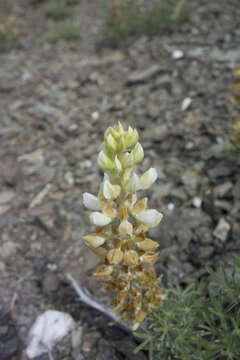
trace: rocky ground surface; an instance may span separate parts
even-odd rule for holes
[[[223,142],[230,136],[233,115],[229,100],[228,86],[232,79],[232,71],[240,56],[240,11],[238,0],[199,1],[194,3],[190,20],[174,33],[163,32],[153,37],[141,36],[119,50],[100,46],[102,23],[99,15],[108,2],[103,0],[81,1],[74,11],[74,17],[79,20],[82,40],[73,44],[61,42],[55,46],[49,45],[42,39],[47,28],[44,3],[36,7],[28,6],[24,0],[13,1],[12,12],[16,16],[21,35],[21,47],[0,55],[0,287],[1,291],[0,300],[0,359],[25,359],[26,336],[30,327],[38,315],[48,309],[61,310],[72,315],[77,325],[75,330],[53,349],[52,358],[65,360],[148,359],[144,352],[134,356],[135,340],[100,313],[82,304],[67,280],[66,274],[71,273],[81,286],[85,286],[104,303],[109,304],[109,295],[101,284],[90,275],[100,261],[82,243],[82,235],[90,231],[82,200],[83,191],[96,193],[102,176],[97,166],[97,157],[106,127],[120,120],[126,126],[130,124],[138,129],[145,152],[145,159],[139,169],[139,173],[153,166],[158,169],[159,181],[147,192],[151,206],[163,212],[165,216],[160,226],[151,230],[151,237],[160,243],[160,254],[157,269],[167,279],[185,284],[194,277],[201,278],[206,272],[205,265],[218,269],[220,260],[228,264],[240,250],[240,187],[239,166],[222,157]],[[37,359],[46,360],[50,357],[46,354]]]

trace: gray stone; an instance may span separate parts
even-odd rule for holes
[[[206,259],[210,257],[213,253],[214,251],[214,247],[212,246],[204,246],[203,248],[203,246],[198,249],[198,257],[201,259]]]
[[[0,205],[0,215],[2,215],[9,211],[11,207],[8,205]]]
[[[233,184],[229,181],[226,182],[221,184],[215,187],[213,191],[215,196],[220,198],[224,197],[232,190],[233,186]]]
[[[82,342],[83,330],[83,328],[82,327],[78,327],[77,329],[72,332],[71,337],[72,348],[74,349],[80,346]]]
[[[199,176],[196,172],[189,170],[188,170],[182,175],[181,179],[183,184],[186,186],[187,190],[190,188],[192,190],[196,190],[197,187],[199,182]]]
[[[38,103],[34,108],[34,110],[35,112],[47,117],[49,116],[53,116],[54,118],[58,118],[60,115],[61,111],[57,108],[48,104]]]
[[[171,190],[172,185],[169,183],[165,183],[167,184],[157,185],[156,184],[154,192],[153,196],[153,199],[157,199],[161,198],[160,199],[164,197],[168,196]]]
[[[5,273],[6,269],[6,268],[5,264],[1,261],[0,262],[0,274]]]
[[[1,246],[0,251],[0,255],[4,258],[8,258],[16,254],[17,247],[16,247],[15,243],[11,241],[8,241],[6,242]]]
[[[180,200],[185,201],[189,198],[188,197],[183,187],[178,187],[171,190],[170,195]]]
[[[231,174],[231,171],[229,167],[223,165],[219,165],[215,167],[208,170],[208,174],[211,179],[215,179],[228,176]]]
[[[179,217],[179,221],[180,221],[187,226],[192,229],[196,229],[198,227],[203,225],[205,226],[210,225],[212,221],[210,216],[204,212],[200,209],[194,209],[186,208],[182,210],[181,213]]]
[[[212,233],[208,227],[203,226],[199,228],[198,228],[196,232],[196,234],[201,244],[204,245],[211,244],[213,241]]]
[[[167,125],[163,124],[157,126],[152,129],[148,133],[149,138],[156,142],[161,141],[167,136],[168,130]]]
[[[0,205],[5,204],[6,204],[12,201],[15,196],[15,193],[13,191],[7,190],[8,191],[4,191],[0,192]]]
[[[159,65],[155,64],[144,70],[137,70],[132,72],[128,78],[127,82],[129,85],[137,83],[146,81],[151,78],[158,73],[161,69],[161,68]]]
[[[183,269],[186,274],[190,274],[193,273],[194,269],[193,265],[189,262],[186,262],[182,264]]]
[[[88,333],[87,333],[85,337],[84,336],[84,341],[82,346],[82,350],[85,352],[89,353],[94,346],[95,348],[97,341],[101,338],[101,334],[97,331],[93,331]]]
[[[232,203],[230,201],[220,200],[215,200],[214,202],[214,206],[217,208],[219,208],[228,212],[232,209]]]
[[[194,239],[194,235],[192,231],[191,230],[187,228],[183,228],[183,229],[179,231],[178,235],[178,239],[179,245],[181,250],[183,250],[187,249],[192,239]]]
[[[44,149],[38,149],[34,151],[33,152],[27,153],[18,157],[18,161],[24,161],[24,160],[34,164],[38,163],[39,164],[43,164],[44,160],[44,158],[43,153]]]
[[[57,291],[59,287],[60,283],[60,282],[56,274],[57,273],[51,272],[49,271],[44,277],[42,282],[43,290],[47,293],[49,293]]]
[[[219,239],[223,242],[225,242],[227,239],[228,234],[231,227],[229,223],[223,218],[220,218],[220,219],[213,233],[213,235]]]
[[[238,182],[233,188],[232,193],[234,198],[240,199],[240,182]]]

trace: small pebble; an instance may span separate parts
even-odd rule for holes
[[[201,208],[202,204],[202,199],[199,197],[194,197],[192,200],[193,206],[197,208]]]
[[[183,58],[184,54],[182,50],[174,50],[172,53],[172,59],[174,60],[178,60],[182,58]]]
[[[97,120],[98,120],[100,116],[99,112],[94,112],[92,114],[91,113],[92,119]]]
[[[188,97],[184,99],[181,105],[181,109],[182,111],[186,111],[190,106],[192,102],[192,99],[189,97]]]

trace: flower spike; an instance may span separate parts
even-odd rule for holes
[[[158,225],[163,215],[154,209],[148,209],[147,197],[138,199],[138,191],[147,189],[157,180],[157,172],[155,168],[151,168],[140,176],[134,172],[134,165],[142,161],[145,154],[139,140],[138,131],[129,126],[126,132],[120,121],[117,127],[110,127],[105,131],[103,148],[98,157],[98,166],[104,170],[104,178],[97,197],[87,192],[83,194],[83,203],[90,212],[89,217],[91,223],[96,226],[96,232],[82,237],[86,244],[103,259],[104,263],[98,267],[94,275],[106,283],[108,289],[116,291],[116,298],[113,303],[117,312],[123,313],[119,321],[133,321],[132,329],[135,330],[163,301],[166,294],[159,286],[160,280],[156,275],[153,266],[159,256],[156,250],[160,244],[147,237],[146,232],[149,228]]]

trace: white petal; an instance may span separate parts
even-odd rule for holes
[[[105,198],[109,200],[113,200],[117,198],[119,196],[121,189],[119,185],[113,185],[107,180],[106,180],[103,185],[103,194]]]
[[[126,186],[125,185],[125,190],[131,193],[134,193],[140,189],[141,187],[140,181],[138,175],[135,173],[134,172],[131,176],[131,177]]]
[[[97,226],[104,226],[110,223],[112,220],[111,218],[99,212],[92,212],[90,216],[90,220],[92,223],[93,224]]]
[[[101,207],[101,203],[98,198],[90,193],[86,192],[84,193],[83,194],[83,202],[85,206],[86,207],[90,210],[101,210],[102,206]]]
[[[156,180],[158,176],[157,172],[155,168],[151,168],[143,174],[140,179],[141,187],[142,190],[148,189]]]
[[[156,226],[161,220],[163,216],[163,215],[156,210],[154,209],[151,209],[143,211],[140,213],[135,215],[135,218],[143,224],[146,225],[152,226]]]

